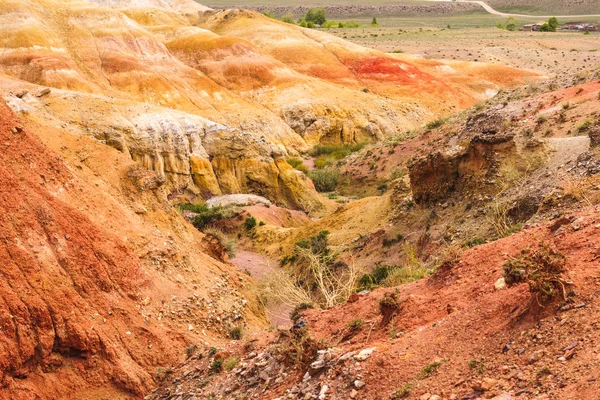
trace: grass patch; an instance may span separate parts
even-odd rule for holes
[[[306,174],[308,172],[308,168],[303,163],[302,159],[294,157],[291,157],[286,160],[287,163],[295,169],[302,172]]]
[[[239,358],[235,357],[230,357],[232,358],[228,358],[223,364],[223,367],[228,371],[230,371],[234,369],[237,365],[239,361]]]
[[[308,172],[308,176],[313,182],[317,191],[320,192],[331,192],[335,190],[339,182],[340,176],[340,172],[336,168],[330,167],[331,168],[318,169],[312,170]]]
[[[434,374],[436,374],[441,366],[444,362],[449,361],[446,359],[442,359],[442,360],[434,362],[422,368],[420,372],[419,371],[418,379],[422,380],[427,378]]]
[[[356,144],[324,144],[315,146],[310,153],[312,156],[317,157],[323,155],[333,156],[332,157],[338,160],[343,158],[349,155],[362,149],[366,144],[361,142]]]
[[[426,127],[429,131],[430,130],[436,129],[444,125],[447,121],[448,120],[444,118],[440,118],[430,122],[426,125]]]

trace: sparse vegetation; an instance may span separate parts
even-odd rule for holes
[[[195,354],[197,354],[196,353],[198,349],[198,345],[194,344],[189,346],[185,349],[186,354],[186,358],[189,358]]]
[[[392,400],[396,400],[408,398],[410,396],[413,384],[409,383],[408,383],[394,393],[392,397]]]
[[[418,379],[422,380],[427,378],[436,373],[437,373],[442,364],[442,361],[437,361],[430,364],[429,364],[421,369],[418,376]]]
[[[430,130],[436,129],[444,125],[447,121],[448,120],[444,118],[440,118],[430,122],[426,125],[426,127],[429,131]]]
[[[352,330],[358,330],[364,325],[364,321],[360,318],[355,318],[348,323],[348,328]]]
[[[236,257],[236,242],[232,239],[228,238],[221,230],[214,228],[209,227],[204,229],[204,233],[218,240],[220,246],[224,248],[227,255],[230,259]]]
[[[156,370],[156,377],[157,381],[162,381],[173,373],[173,369],[170,367],[158,367]]]

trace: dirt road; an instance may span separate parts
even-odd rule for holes
[[[467,3],[476,4],[484,8],[488,13],[501,16],[508,17],[516,17],[533,18],[531,17],[548,18],[554,17],[559,18],[571,18],[600,17],[600,14],[569,15],[536,15],[520,14],[506,13],[498,11],[493,8],[486,3],[482,1],[464,0],[429,0],[427,1],[438,2]]]

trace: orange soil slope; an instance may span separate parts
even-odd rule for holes
[[[229,324],[245,324],[246,315],[238,289],[232,286],[230,293],[208,294],[216,280],[228,286],[230,268],[197,252],[192,260],[189,253],[159,248],[158,240],[168,246],[169,239],[160,232],[167,227],[179,227],[183,230],[176,235],[179,242],[201,250],[199,236],[181,222],[173,222],[157,200],[156,175],[130,164],[110,179],[136,179],[147,186],[146,193],[131,193],[136,189],[124,187],[120,189],[140,200],[147,196],[146,209],[131,210],[125,201],[117,202],[107,194],[105,183],[80,162],[94,162],[93,143],[87,143],[74,154],[78,161],[68,165],[45,147],[12,113],[2,101],[0,105],[0,254],[0,327],[0,399],[58,398],[100,385],[113,394],[142,394],[152,387],[156,367],[175,362],[183,357],[186,343],[200,343],[228,329]],[[58,132],[48,132],[55,146],[74,149],[78,143],[65,141],[57,144]],[[176,302],[176,298],[194,298],[194,292],[202,295],[202,304]],[[87,169],[89,174],[83,180],[72,172],[73,167],[81,174]],[[224,325],[210,320],[220,314]],[[262,323],[255,316],[248,316],[254,325]],[[200,329],[215,333],[204,336]],[[106,154],[99,163],[111,159]],[[232,282],[239,286],[237,276]],[[178,274],[169,273],[174,267]],[[215,316],[207,315],[210,308]]]

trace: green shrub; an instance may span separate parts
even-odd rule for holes
[[[256,218],[250,215],[247,215],[245,220],[244,222],[244,226],[245,230],[249,231],[256,227],[257,223],[257,222]]]
[[[359,285],[359,290],[370,289],[380,284],[381,281],[388,277],[393,269],[398,268],[397,266],[379,265],[371,272],[362,276],[358,281]]]
[[[428,130],[432,130],[438,128],[442,126],[446,123],[447,120],[443,118],[440,118],[430,122],[426,125],[426,127]]]
[[[214,359],[210,365],[209,368],[211,372],[216,373],[221,372],[223,367],[223,360],[221,359]]]
[[[323,169],[323,168],[332,166],[334,161],[331,156],[323,155],[320,156],[315,159],[315,168],[319,169]]]
[[[295,24],[295,19],[294,21],[293,16],[291,13],[287,13],[283,15],[281,19],[282,21],[283,22],[291,24]]]
[[[434,374],[438,371],[442,364],[442,361],[436,361],[422,368],[418,376],[418,379],[425,379]]]
[[[474,238],[463,243],[461,247],[466,248],[470,248],[486,243],[486,240],[481,238]]]
[[[313,8],[309,9],[305,17],[306,22],[321,26],[327,21],[327,14],[324,8],[320,7],[318,8]]]
[[[395,244],[401,242],[404,238],[405,237],[401,234],[399,233],[395,235],[397,236],[391,238],[385,237],[382,242],[383,247],[390,247]]]
[[[303,316],[304,315],[300,312],[304,310],[313,308],[313,305],[308,303],[301,303],[295,307],[290,314],[290,319],[295,322]]]
[[[205,230],[206,226],[213,222],[223,219],[222,208],[220,207],[215,207],[211,208],[207,208],[202,212],[198,214],[194,217],[193,224],[196,228],[200,230]]]
[[[346,325],[352,330],[357,330],[361,328],[364,325],[364,321],[360,318],[356,318],[352,320]]]
[[[313,182],[317,191],[320,192],[330,192],[335,190],[339,182],[340,175],[339,171],[335,168],[330,168],[318,169],[309,171],[308,176]]]
[[[410,396],[412,387],[413,386],[411,383],[407,383],[400,389],[395,392],[392,396],[392,400],[398,400],[402,399],[407,398]]]
[[[229,333],[229,337],[234,340],[241,340],[243,337],[243,331],[242,327],[235,327],[231,329]]]
[[[286,160],[288,164],[292,166],[293,168],[302,172],[306,173],[308,172],[308,168],[304,165],[303,160],[299,158],[291,157]]]
[[[578,133],[582,133],[586,132],[592,127],[593,123],[591,120],[587,120],[577,127],[577,129]]]

